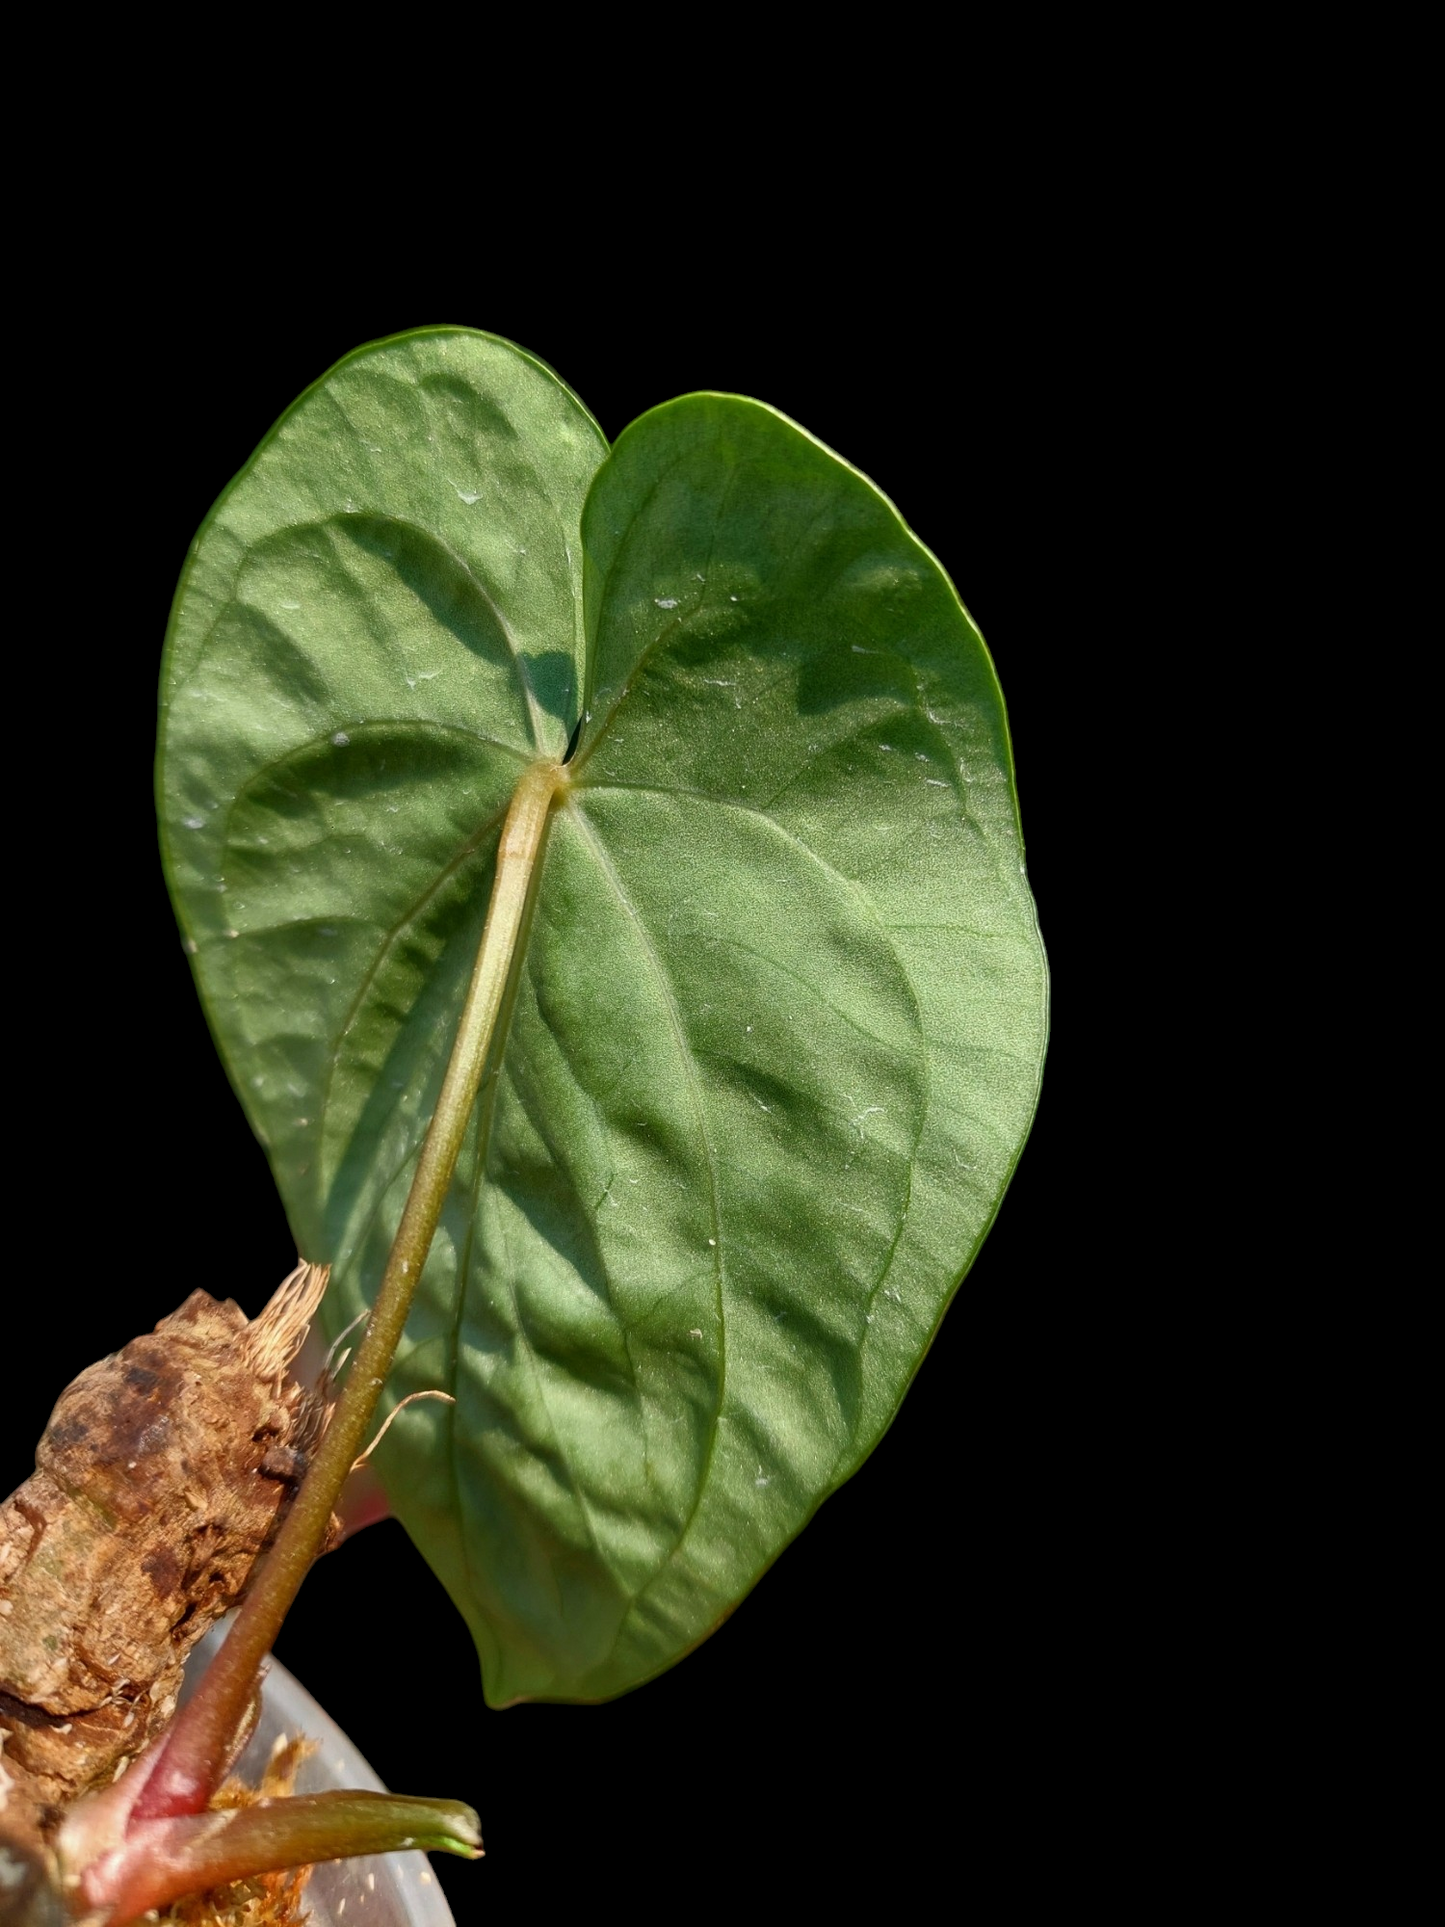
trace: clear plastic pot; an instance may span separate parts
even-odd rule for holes
[[[455,1927],[454,1919],[426,1856],[415,1850],[317,1865],[304,1891],[304,1908],[310,1912],[310,1927]],[[257,1781],[277,1738],[302,1734],[319,1743],[316,1752],[302,1765],[297,1778],[298,1793],[337,1789],[384,1790],[382,1783],[344,1733],[288,1671],[273,1659],[263,1687],[259,1726],[237,1768],[241,1777]],[[188,1679],[204,1668],[219,1644],[223,1628],[217,1628],[198,1645],[188,1665]]]

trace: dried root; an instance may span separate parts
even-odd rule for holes
[[[82,1373],[62,1395],[36,1453],[36,1471],[0,1510],[0,1833],[19,1849],[41,1843],[74,1799],[113,1780],[171,1717],[189,1649],[243,1592],[256,1558],[273,1537],[327,1418],[326,1394],[297,1382],[289,1371],[326,1284],[327,1269],[301,1263],[255,1320],[197,1290],[153,1331]],[[277,1917],[242,1913],[236,1927]]]

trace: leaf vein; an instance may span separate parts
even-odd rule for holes
[[[724,1289],[725,1259],[723,1249],[716,1151],[710,1134],[697,1064],[686,1034],[673,985],[645,923],[628,896],[597,831],[580,807],[575,807],[574,816],[582,836],[633,925],[663,997],[694,1106],[707,1158],[711,1213],[714,1232],[714,1273],[719,1355],[716,1396],[708,1433],[707,1449],[691,1509],[681,1525],[672,1548],[656,1569],[661,1572],[685,1539],[706,1491],[716,1447],[727,1378],[727,1346]]]

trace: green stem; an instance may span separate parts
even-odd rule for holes
[[[551,761],[530,766],[518,785],[502,830],[492,894],[474,971],[453,1050],[369,1323],[320,1447],[220,1652],[170,1734],[133,1811],[137,1820],[199,1811],[212,1794],[226,1763],[218,1757],[242,1720],[259,1670],[306,1573],[320,1553],[343,1484],[359,1452],[405,1325],[476,1099],[496,1019],[504,998],[553,799],[569,781],[562,766]]]
[[[141,1827],[130,1844],[138,1848],[117,1861],[115,1855],[87,1869],[79,1890],[83,1906],[103,1909],[108,1922],[129,1922],[178,1898],[257,1874],[335,1859],[414,1848],[450,1852],[472,1860],[481,1856],[481,1838],[476,1812],[460,1803],[375,1793],[338,1791],[262,1801],[253,1806],[151,1822]]]

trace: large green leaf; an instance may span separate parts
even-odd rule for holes
[[[490,1697],[607,1697],[658,1672],[708,1632],[881,1436],[997,1206],[1033,1114],[1044,1044],[1046,976],[1022,859],[1003,704],[984,645],[939,566],[869,482],[771,409],[732,397],[694,395],[644,415],[609,453],[578,401],[537,361],[486,335],[435,329],[358,351],[297,402],[222,499],[200,535],[178,596],[164,674],[161,788],[167,865],[209,1016],[238,1091],[270,1158],[302,1252],[337,1266],[327,1320],[337,1330],[374,1292],[443,1070],[486,910],[501,815],[528,761],[561,753],[584,706],[568,795],[555,813],[512,996],[387,1397],[440,1386],[458,1403],[410,1407],[377,1454],[394,1505],[474,1628]]]

